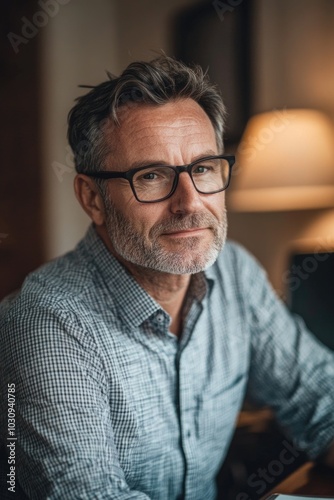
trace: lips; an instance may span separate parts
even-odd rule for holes
[[[166,235],[170,236],[183,234],[187,234],[192,235],[190,234],[200,232],[209,228],[197,227],[195,228],[180,229],[176,230],[162,233],[162,235]]]
[[[187,215],[181,217],[179,216],[175,216],[169,219],[159,223],[157,223],[150,229],[150,237],[153,241],[162,236],[175,237],[191,237],[200,236],[200,232],[206,230],[210,230],[214,232],[218,222],[212,214],[204,213]]]

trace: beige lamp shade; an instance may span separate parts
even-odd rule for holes
[[[229,208],[234,211],[256,212],[267,211],[294,210],[315,208],[334,207],[334,124],[324,113],[312,110],[292,109],[271,112],[255,115],[248,123],[236,154],[236,163],[227,200]]]

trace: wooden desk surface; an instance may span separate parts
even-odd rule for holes
[[[274,490],[267,494],[266,497],[273,493],[288,493],[292,494],[324,496],[334,497],[334,470],[328,468],[324,466],[316,465],[313,463],[306,463],[296,471],[274,488]]]

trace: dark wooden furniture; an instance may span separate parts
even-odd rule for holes
[[[303,495],[309,495],[333,497],[334,499],[334,470],[323,466],[308,462],[302,466],[274,488],[270,493],[275,493]],[[267,493],[264,498],[268,497]]]

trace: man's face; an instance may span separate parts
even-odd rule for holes
[[[135,265],[171,274],[191,274],[205,269],[214,262],[225,241],[227,228],[224,193],[205,195],[197,192],[188,173],[180,173],[178,186],[173,195],[164,201],[146,204],[138,202],[134,196],[128,181],[124,179],[115,179],[108,181],[105,203],[106,218],[105,222],[111,251],[125,264]],[[205,156],[218,154],[214,129],[207,115],[197,103],[189,98],[159,106],[147,105],[137,105],[122,110],[120,114],[120,127],[113,130],[112,144],[116,146],[116,152],[109,156],[106,162],[106,170],[124,171],[149,164],[183,165]]]

